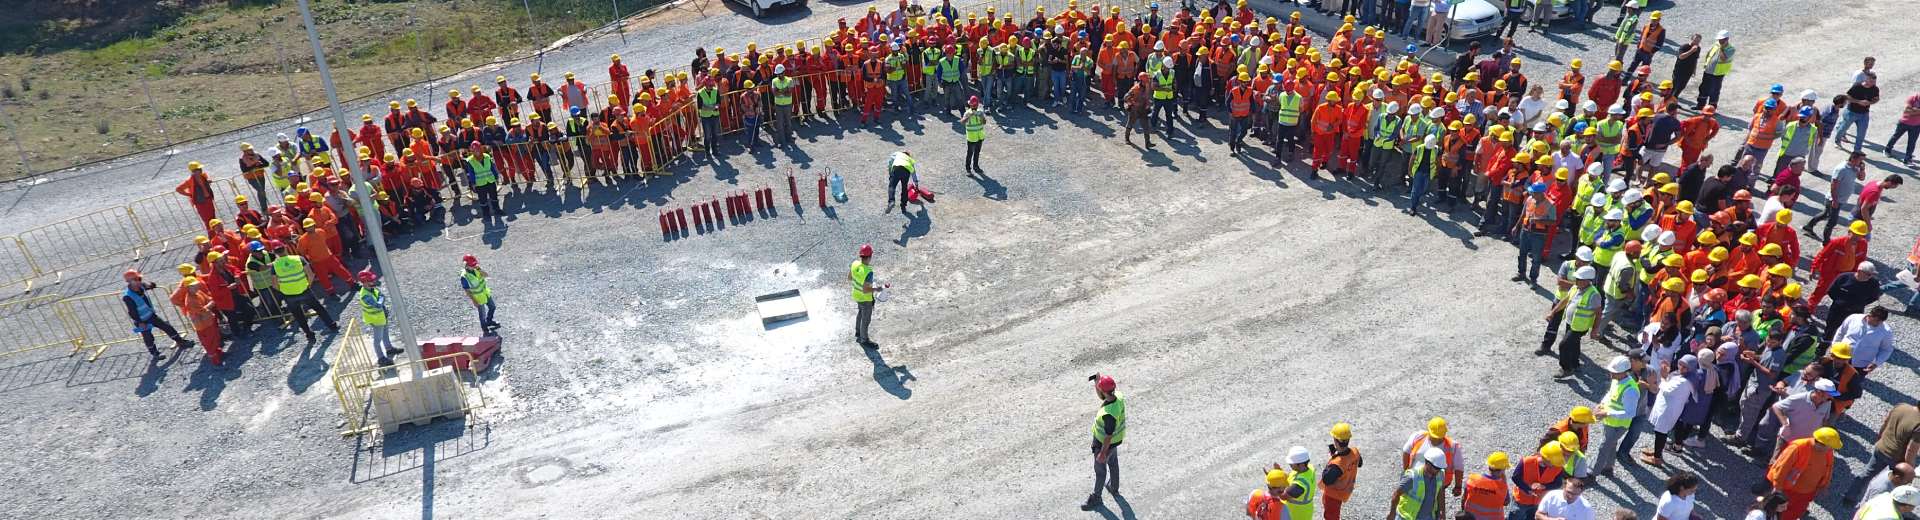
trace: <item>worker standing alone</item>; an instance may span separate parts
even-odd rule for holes
[[[874,283],[873,270],[871,266],[872,248],[871,244],[863,244],[858,251],[858,259],[851,264],[850,277],[852,288],[852,298],[857,308],[857,314],[855,326],[855,339],[858,344],[869,349],[879,348],[877,344],[871,340],[868,331],[873,311],[876,293],[886,288]]]
[[[198,215],[200,223],[216,219],[214,191],[210,179],[198,161],[188,162],[189,177],[178,185],[175,190],[177,194],[187,197]]]
[[[984,138],[984,129],[986,122],[985,112],[981,107],[979,96],[974,96],[969,99],[967,108],[962,117],[965,130],[966,145],[964,170],[971,175],[976,173],[984,174],[984,170],[980,168],[980,156]]]
[[[144,281],[140,272],[136,270],[128,270],[122,275],[126,285],[122,295],[122,300],[127,309],[129,318],[133,321],[133,331],[141,335],[147,349],[154,359],[158,359],[162,354],[156,348],[152,330],[157,329],[165,333],[174,341],[176,350],[185,349],[195,343],[183,337],[163,318],[159,316],[146,292],[155,288],[155,284]]]
[[[1117,452],[1126,434],[1126,416],[1124,398],[1117,393],[1117,382],[1111,376],[1096,374],[1088,378],[1094,382],[1096,393],[1103,403],[1095,415],[1091,430],[1093,437],[1091,449],[1094,457],[1094,488],[1087,501],[1079,507],[1084,511],[1090,511],[1101,506],[1101,491],[1103,487],[1110,495],[1119,496],[1120,466]]]
[[[497,308],[495,300],[491,296],[487,281],[488,275],[486,271],[480,268],[476,257],[470,254],[462,256],[463,270],[461,274],[460,283],[462,289],[476,308],[483,335],[497,335],[497,329],[501,326],[493,319]]]
[[[393,364],[392,356],[403,351],[393,346],[389,335],[387,314],[389,309],[385,293],[379,286],[379,277],[369,269],[358,272],[359,289],[356,298],[361,308],[363,322],[371,329],[372,348],[380,366],[388,366]]]

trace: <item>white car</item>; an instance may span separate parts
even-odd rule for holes
[[[778,6],[785,5],[805,6],[808,0],[735,0],[751,9],[752,15],[756,18],[762,17],[767,12]]]
[[[1463,0],[1453,5],[1449,13],[1451,29],[1448,35],[1451,40],[1468,40],[1480,38],[1498,32],[1504,16],[1504,1],[1482,0]],[[1570,17],[1572,13],[1570,5],[1564,0],[1554,0],[1554,21]],[[1530,6],[1535,4],[1537,0],[1528,0]]]

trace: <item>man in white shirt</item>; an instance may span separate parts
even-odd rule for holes
[[[1569,477],[1564,480],[1562,488],[1545,494],[1542,498],[1533,520],[1594,520],[1595,512],[1582,495],[1585,487],[1584,481],[1576,477]]]
[[[1852,315],[1845,319],[1839,326],[1834,338],[1836,342],[1843,342],[1853,346],[1852,364],[1863,376],[1870,373],[1888,361],[1894,349],[1890,331],[1884,323],[1889,311],[1881,306],[1875,306],[1866,313]]]

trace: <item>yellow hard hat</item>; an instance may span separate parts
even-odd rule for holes
[[[1680,195],[1680,186],[1676,183],[1668,182],[1661,185],[1658,189],[1659,192],[1670,195]],[[1690,201],[1681,201],[1688,203],[1690,209],[1691,206]]]
[[[1671,254],[1664,257],[1661,262],[1664,267],[1683,267],[1685,262],[1684,257],[1678,254]]]
[[[1596,421],[1590,407],[1582,405],[1573,407],[1570,411],[1569,416],[1574,422],[1581,424],[1590,424]]]
[[[1569,64],[1571,69],[1579,69],[1583,67],[1583,60],[1576,58],[1571,60]]]
[[[1710,230],[1703,230],[1698,235],[1695,242],[1700,245],[1705,245],[1709,246],[1718,244],[1720,239]]]
[[[1569,171],[1566,167],[1562,167],[1556,169],[1554,176],[1556,180],[1563,181],[1567,180],[1569,175]]]
[[[205,236],[197,236],[194,238],[194,242],[199,245],[203,245],[209,243],[209,238]]]
[[[1237,78],[1240,81],[1246,82],[1247,81],[1251,81],[1251,76],[1248,72],[1242,71],[1238,73]]]
[[[1760,247],[1758,254],[1762,256],[1781,256],[1784,252],[1781,246],[1776,243],[1769,243]]]
[[[1695,212],[1695,207],[1692,201],[1683,200],[1676,203],[1675,208],[1679,213],[1686,214],[1691,214]],[[1675,189],[1677,190],[1677,184]]]
[[[1709,279],[1709,274],[1703,269],[1696,269],[1689,275],[1689,280],[1694,283],[1706,283]]]
[[[1623,66],[1622,62],[1618,60],[1613,60],[1609,62],[1608,66],[1608,70],[1617,72],[1622,70]]]
[[[409,107],[417,107],[417,101],[414,99],[407,99],[405,104]]]
[[[362,114],[361,119],[364,122],[369,122],[373,120],[373,117],[369,114]]]
[[[1719,263],[1725,261],[1729,255],[1729,251],[1723,246],[1716,246],[1710,250],[1707,256],[1710,261],[1714,263]]]
[[[1549,145],[1544,141],[1535,141],[1529,146],[1535,154],[1541,154],[1549,152]]]
[[[1569,431],[1563,431],[1556,438],[1557,442],[1565,448],[1572,449],[1578,446],[1580,442],[1580,437],[1575,432]]]
[[[1783,263],[1777,263],[1768,268],[1767,272],[1772,275],[1783,277],[1791,277],[1793,273],[1793,269],[1790,265]]]
[[[1350,424],[1345,422],[1335,423],[1329,432],[1334,439],[1343,441],[1350,440],[1352,436],[1352,428]]]
[[[1853,348],[1850,343],[1844,342],[1835,342],[1829,349],[1829,354],[1836,359],[1845,360],[1850,360],[1853,356]]]
[[[1864,236],[1868,234],[1870,230],[1870,226],[1867,222],[1860,220],[1855,220],[1850,224],[1848,228],[1851,233],[1857,236]]]
[[[1781,294],[1789,298],[1798,298],[1801,296],[1803,288],[1801,284],[1795,283],[1789,283],[1781,288]]]
[[[535,72],[530,74],[530,81],[538,82],[542,79],[539,73]]]
[[[1487,457],[1486,462],[1489,468],[1496,470],[1508,470],[1511,466],[1509,456],[1504,452],[1497,451],[1492,453]]]
[[[1658,89],[1671,89],[1674,85],[1672,80],[1662,80],[1658,85]]]
[[[190,275],[195,272],[195,268],[192,264],[182,263],[177,266],[178,273],[182,275]]]
[[[295,195],[285,195],[283,202],[288,205],[296,204],[299,201]]]
[[[1653,11],[1649,16],[1650,20],[1657,21],[1663,19],[1663,11]]]
[[[1549,463],[1554,466],[1560,466],[1564,465],[1565,456],[1563,447],[1556,442],[1550,442],[1542,445],[1539,450],[1539,454]]]
[[[1597,128],[1594,126],[1589,126],[1582,132],[1581,136],[1597,136],[1598,134]]]
[[[1635,113],[1639,117],[1651,117],[1653,114],[1653,109],[1646,107],[1642,107]]]
[[[1842,448],[1842,442],[1840,436],[1834,428],[1828,427],[1823,427],[1816,430],[1813,435],[1813,438],[1817,443],[1836,450]]]
[[[1277,469],[1270,469],[1265,476],[1265,482],[1268,487],[1273,488],[1283,488],[1288,486],[1290,480],[1287,473],[1283,470]]]
[[[1678,278],[1667,278],[1662,284],[1662,288],[1667,291],[1676,293],[1681,292],[1684,288],[1685,282]]]
[[[1326,100],[1330,102],[1338,102],[1342,99],[1337,92],[1331,92],[1331,91],[1326,94]]]
[[[262,235],[259,229],[250,225],[243,230],[243,234],[249,238],[258,238]]]
[[[1534,164],[1537,166],[1548,166],[1554,164],[1553,158],[1549,155],[1540,155],[1534,159]]]
[[[1532,160],[1532,156],[1529,152],[1523,151],[1516,154],[1513,158],[1513,162],[1521,164],[1530,164]]]
[[[1510,65],[1514,66],[1518,66],[1522,65],[1522,60],[1519,58],[1514,58],[1510,61]]]
[[[448,93],[448,98],[456,98],[460,97],[461,93],[456,89],[451,89]]]
[[[314,202],[321,202],[325,196],[322,193],[314,192],[308,194],[308,200]]]
[[[1430,419],[1427,424],[1426,432],[1429,437],[1435,439],[1444,438],[1448,432],[1448,423],[1444,418],[1436,416]]]
[[[618,61],[621,59],[619,54],[615,53],[610,56],[611,60],[614,61]]]
[[[247,204],[249,199],[244,195],[236,195],[233,201],[237,204]]]
[[[197,161],[191,161],[187,164],[187,168],[191,171],[197,171],[202,169],[202,165]]]
[[[1741,277],[1736,283],[1739,287],[1746,288],[1760,288],[1762,282],[1758,275],[1748,274]]]
[[[1512,132],[1508,131],[1501,131],[1498,136],[1498,140],[1502,142],[1511,142],[1513,138]]]
[[[302,226],[310,228],[317,226],[317,222],[311,218],[307,218],[302,220]]]
[[[1327,77],[1327,81],[1340,81],[1340,75],[1336,72],[1328,72]]]
[[[1463,127],[1463,123],[1460,121],[1453,121],[1448,124],[1448,130],[1453,131],[1460,131]]]
[[[209,251],[205,258],[209,261],[217,261],[223,259],[225,256],[225,254],[219,251]]]

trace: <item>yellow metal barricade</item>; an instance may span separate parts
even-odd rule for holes
[[[389,367],[380,367],[372,353],[369,338],[364,334],[362,325],[357,318],[347,324],[341,343],[337,346],[333,367],[332,383],[345,420],[341,435],[350,436],[380,431],[370,399],[372,386],[378,381],[413,369],[416,365],[424,372],[429,366],[442,365],[454,367],[463,383],[460,398],[463,411],[469,413],[485,406],[485,398],[479,387],[477,374],[472,370],[474,356],[463,351],[423,360],[399,362]],[[462,365],[470,367],[464,370],[457,368]]]
[[[68,357],[79,351],[81,344],[63,319],[59,303],[62,297],[58,295],[44,295],[0,303],[0,339],[0,357],[25,353],[48,348],[66,347]]]
[[[123,343],[142,341],[141,334],[134,332],[120,293],[109,293],[64,299],[58,302],[62,320],[74,339],[76,351],[91,350],[86,360],[90,362],[95,361],[111,346]],[[147,292],[156,314],[185,337],[193,333],[192,328],[167,298],[173,287],[163,286]],[[164,332],[154,330],[154,334],[164,337]]]
[[[115,207],[74,217],[24,231],[18,235],[19,246],[24,248],[24,256],[30,257],[42,276],[52,274],[92,261],[136,254],[147,243],[126,207]]]
[[[0,287],[6,287],[26,282],[41,275],[42,272],[22,241],[18,238],[13,236],[0,237]]]
[[[127,209],[148,243],[162,243],[177,239],[205,234],[205,226],[198,212],[188,198],[174,193],[165,193],[136,200],[128,204]],[[220,197],[216,195],[215,199],[216,205]]]

